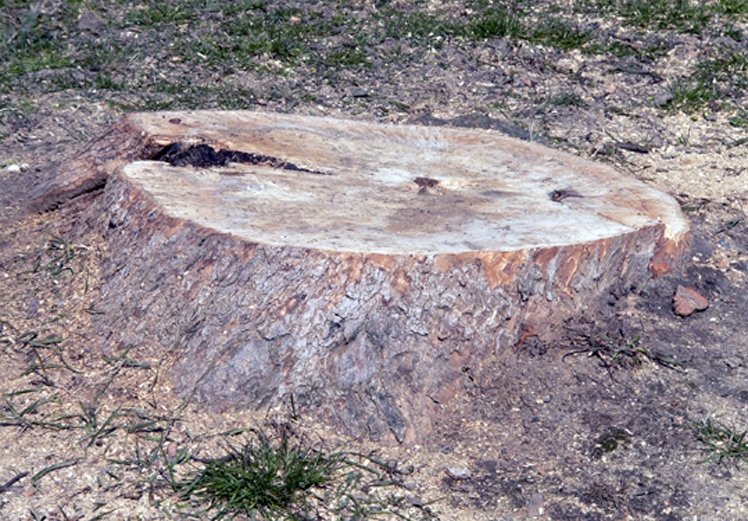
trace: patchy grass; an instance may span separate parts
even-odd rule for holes
[[[152,3],[140,2],[134,5],[132,10],[127,11],[124,18],[124,22],[125,26],[138,26],[145,27],[158,25],[188,23],[194,21],[200,12],[197,8],[197,2],[188,2],[156,2]]]
[[[459,32],[463,29],[455,23],[433,14],[417,11],[404,11],[391,8],[383,11],[378,17],[380,22],[384,27],[384,37],[402,40],[412,40],[416,41],[452,36]]]
[[[521,13],[515,13],[503,8],[494,8],[482,12],[472,17],[455,32],[460,36],[475,40],[482,40],[494,38],[502,38],[523,39],[527,39],[527,29],[521,18]]]
[[[703,2],[693,2],[689,0],[631,0],[617,3],[617,14],[633,24],[642,27],[658,30],[674,30],[679,32],[699,34],[711,20],[711,12],[705,7]]]
[[[722,15],[738,20],[745,16],[748,11],[745,0],[719,0],[715,2],[705,2],[689,0],[594,0],[592,2],[580,1],[583,11],[589,12],[590,9],[600,9],[619,18],[628,25],[655,31],[661,31],[666,30],[690,34],[700,34],[715,27],[715,16]]]
[[[72,61],[64,52],[64,40],[67,36],[69,26],[73,25],[78,12],[78,2],[67,2],[61,7],[54,24],[47,23],[41,9],[41,2],[8,1],[0,3],[0,57],[0,93],[9,88],[12,80],[17,77],[45,70],[63,68],[72,66]]]
[[[734,17],[738,19],[744,19],[748,17],[748,0],[718,0],[712,8],[716,12]]]
[[[162,80],[153,85],[151,92],[146,92],[133,103],[112,101],[112,105],[126,111],[161,110],[193,109],[200,106],[219,107],[229,110],[237,110],[249,108],[256,98],[254,93],[251,89],[243,88],[212,87],[196,85],[187,79],[174,81]]]
[[[671,87],[673,98],[670,103],[672,107],[688,112],[695,112],[711,102],[717,102],[727,99],[740,97],[744,94],[748,85],[748,58],[743,54],[733,53],[719,58],[702,62],[698,65],[692,78],[675,82]]]
[[[729,461],[737,465],[748,460],[748,430],[740,430],[709,418],[693,423],[693,428],[698,440],[705,446],[704,450],[708,453],[705,461],[713,461],[720,463]]]
[[[379,68],[419,59],[425,52],[442,49],[447,41],[462,48],[500,39],[567,52],[578,49],[588,54],[610,53],[614,56],[658,60],[669,47],[663,42],[654,42],[656,33],[631,39],[593,31],[598,18],[616,16],[627,25],[646,31],[674,31],[695,34],[718,30],[739,42],[743,36],[737,22],[745,17],[745,0],[721,0],[702,4],[687,0],[590,0],[575,2],[574,7],[591,19],[581,23],[566,16],[560,4],[551,1],[528,5],[509,2],[470,1],[461,9],[424,10],[418,5],[381,5],[369,11],[350,5],[331,10],[318,5],[246,0],[224,4],[210,0],[192,0],[168,4],[152,1],[133,3],[104,0],[62,2],[43,10],[38,2],[4,1],[0,12],[0,123],[11,129],[31,126],[35,116],[21,117],[27,112],[19,105],[22,94],[32,100],[40,94],[73,91],[126,111],[192,108],[244,109],[254,106],[260,98],[294,106],[280,87],[258,95],[253,88],[258,79],[306,77],[295,100],[314,99],[320,83],[340,80],[340,72]],[[689,112],[720,96],[740,96],[743,90],[730,80],[718,78],[715,85],[707,70],[694,80],[670,80],[674,93],[673,107]],[[78,19],[81,14],[98,17],[99,29],[79,28]],[[390,39],[398,44],[382,46]]]
[[[347,48],[333,51],[325,57],[324,62],[325,66],[332,68],[348,68],[353,69],[363,67],[367,67],[371,65],[365,51],[359,47]]]
[[[308,18],[301,22],[302,13],[294,9],[281,8],[269,11],[262,8],[253,8],[226,20],[221,23],[222,29],[229,38],[227,42],[239,62],[248,63],[251,58],[265,54],[284,61],[292,61],[310,52],[310,45],[312,37],[322,37],[328,34],[325,24],[319,23],[319,19]],[[299,23],[294,23],[294,17],[298,17]]]
[[[559,18],[552,17],[545,18],[534,28],[530,30],[527,40],[533,43],[554,47],[566,51],[583,47],[592,40],[592,35],[585,31],[579,29],[567,22]]]
[[[554,15],[546,14],[538,17],[539,21],[534,22],[529,15],[517,8],[509,8],[500,5],[482,9],[461,19],[452,20],[434,15],[417,12],[402,13],[394,10],[389,12],[387,16],[389,30],[387,34],[391,37],[397,36],[418,39],[456,37],[472,41],[481,41],[500,38],[505,38],[558,48],[566,51],[583,46],[591,40],[590,34],[577,28],[569,22]]]

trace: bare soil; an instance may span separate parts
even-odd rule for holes
[[[135,59],[112,63],[111,76],[124,82],[119,90],[91,86],[99,70],[71,67],[49,67],[4,78],[0,101],[0,311],[0,516],[4,519],[204,519],[199,506],[180,501],[168,485],[166,470],[171,464],[187,473],[179,454],[216,455],[237,429],[290,417],[289,411],[211,413],[174,397],[160,368],[167,362],[153,345],[112,346],[89,326],[96,311],[100,259],[107,253],[100,237],[70,235],[89,202],[84,200],[41,215],[25,213],[25,195],[61,161],[131,108],[238,108],[489,128],[607,162],[676,196],[692,223],[692,247],[683,269],[623,295],[612,295],[606,321],[567,323],[552,346],[530,339],[497,357],[494,370],[464,371],[468,397],[446,409],[429,446],[377,447],[366,441],[347,439],[301,416],[295,424],[324,446],[377,452],[402,466],[402,493],[413,519],[476,520],[748,520],[748,472],[734,458],[716,462],[695,434],[694,423],[712,417],[742,432],[748,428],[748,152],[746,126],[739,124],[746,93],[734,89],[691,110],[671,106],[672,82],[695,76],[699,65],[719,52],[745,53],[747,38],[734,40],[711,27],[693,33],[672,28],[632,27],[622,17],[570,10],[574,22],[640,50],[655,39],[664,52],[619,56],[609,51],[592,53],[509,37],[475,39],[447,34],[419,39],[390,35],[376,47],[355,42],[352,34],[335,33],[315,43],[314,52],[362,47],[367,65],[295,61],[267,52],[252,56],[252,67],[235,63],[221,70],[188,66],[163,40],[199,30],[201,39],[217,33],[221,20],[213,11],[201,21],[168,21],[163,24],[127,26],[130,15],[121,4],[93,2],[78,14],[64,44],[80,54],[119,37],[125,49],[137,39]],[[607,341],[621,346],[638,338],[639,345],[678,363],[671,368],[643,357],[607,366],[589,349]],[[345,19],[370,20],[380,4],[354,3],[342,9],[317,1],[286,15],[285,24],[307,23],[313,10],[326,20],[339,12]],[[679,284],[693,288],[709,299],[709,309],[684,318],[673,314],[672,299]],[[472,16],[455,2],[396,2],[398,8],[456,19]],[[233,90],[251,88],[251,96],[227,101],[211,89],[218,80]],[[159,74],[175,85],[194,84],[195,96],[153,87]],[[746,32],[746,18],[716,18],[712,23]],[[566,3],[536,2],[526,16],[537,20],[549,5],[567,7]],[[63,3],[41,2],[43,16],[54,17]],[[2,19],[27,8],[0,2]],[[61,84],[59,77],[76,77],[73,84]]]

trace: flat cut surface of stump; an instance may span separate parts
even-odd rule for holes
[[[688,228],[676,202],[669,196],[599,164],[490,132],[413,126],[392,126],[333,119],[240,112],[180,112],[130,115],[84,151],[36,194],[36,208],[48,209],[85,194],[97,197],[84,226],[99,226],[110,246],[100,307],[111,313],[101,326],[123,343],[151,340],[180,356],[172,375],[178,393],[196,392],[207,404],[259,407],[278,402],[290,395],[353,434],[409,441],[425,438],[442,405],[461,393],[489,358],[531,336],[548,336],[564,319],[595,310],[609,292],[623,293],[670,269],[684,249]]]
[[[297,167],[283,168],[268,164],[229,163],[223,167],[175,167],[163,162],[134,162],[123,169],[124,176],[153,198],[166,213],[213,229],[265,244],[345,252],[420,255],[474,252],[503,252],[579,244],[621,235],[666,221],[671,236],[678,236],[685,228],[671,199],[633,180],[614,175],[608,169],[578,161],[563,161],[558,157],[544,157],[538,148],[494,136],[476,136],[463,132],[442,132],[429,128],[383,128],[374,134],[347,122],[335,123],[300,120],[299,127],[281,125],[261,136],[269,145],[251,137],[231,143],[234,149],[255,151]],[[240,125],[259,125],[250,121]]]

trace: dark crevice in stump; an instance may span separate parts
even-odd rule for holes
[[[301,167],[293,163],[274,157],[266,155],[225,149],[216,150],[207,144],[190,144],[179,142],[167,145],[151,158],[152,160],[166,162],[173,166],[183,167],[188,166],[203,168],[226,166],[230,163],[235,163],[264,166],[286,170],[321,175],[332,175],[332,174]]]

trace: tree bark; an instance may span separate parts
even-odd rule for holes
[[[180,112],[130,115],[81,153],[54,181],[36,191],[34,209],[49,210],[94,188],[101,191],[83,227],[99,229],[109,246],[102,272],[98,327],[119,344],[153,342],[179,357],[171,374],[177,394],[191,394],[216,407],[266,407],[289,397],[353,435],[410,442],[426,438],[441,407],[463,391],[464,383],[495,356],[531,335],[550,338],[563,320],[594,309],[612,293],[623,295],[677,264],[687,242],[688,226],[673,199],[608,167],[492,132],[409,126],[390,126],[333,119],[237,112]]]

